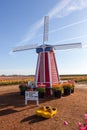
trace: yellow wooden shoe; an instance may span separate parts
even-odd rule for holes
[[[50,118],[54,116],[57,112],[57,108],[51,108],[51,106],[45,106],[47,107],[44,106],[42,107],[40,107],[36,112],[36,113],[37,116],[41,116],[45,118]]]
[[[50,118],[54,116],[57,112],[57,108],[50,108],[45,112],[43,112],[42,117],[46,118]]]

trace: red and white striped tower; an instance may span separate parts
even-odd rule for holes
[[[40,47],[36,49],[36,51],[38,54],[37,67],[36,67],[35,82],[36,86],[38,86],[38,84],[45,84],[47,89],[48,87],[49,89],[47,90],[51,90],[49,91],[48,92],[49,95],[51,92],[52,84],[58,83],[59,81],[59,76],[58,72],[57,67],[55,56],[55,54],[53,48],[53,47],[46,45],[43,46],[45,47],[41,46]]]

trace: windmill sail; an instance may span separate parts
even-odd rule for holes
[[[48,30],[49,20],[49,16],[45,16],[44,19],[44,27],[43,40],[43,45],[45,41],[48,41]]]
[[[67,44],[55,45],[51,46],[56,50],[63,50],[67,49],[80,48],[82,47],[82,43],[69,43],[71,44]]]
[[[13,48],[13,52],[22,51],[27,50],[36,49],[38,46],[38,44],[34,44],[32,45],[28,45],[20,46]]]

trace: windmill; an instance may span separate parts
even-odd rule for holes
[[[51,94],[52,92],[50,88],[52,88],[52,84],[59,83],[60,80],[58,71],[56,62],[54,50],[59,50],[68,49],[79,48],[81,47],[81,43],[73,43],[69,44],[53,45],[48,45],[44,43],[48,40],[48,32],[49,18],[50,17],[46,16],[44,18],[44,29],[43,40],[43,44],[38,46],[38,45],[35,44],[30,46],[31,45],[20,46],[13,49],[13,52],[20,51],[35,49],[36,49],[36,52],[38,55],[36,70],[35,77],[35,84],[37,88],[39,84],[44,84],[46,86],[47,90],[47,94]]]

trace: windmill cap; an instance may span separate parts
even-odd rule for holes
[[[39,46],[37,49],[36,47],[36,52],[39,53],[45,51],[45,52],[52,51],[53,51],[53,46],[49,45],[43,45]]]

